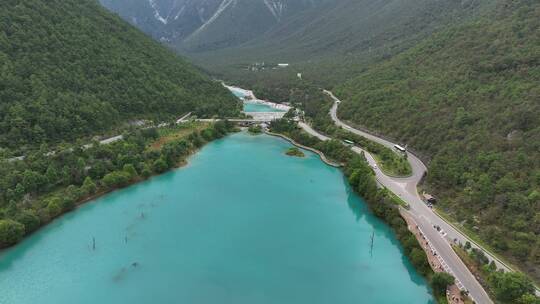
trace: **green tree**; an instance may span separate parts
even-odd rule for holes
[[[210,141],[215,138],[216,135],[214,130],[208,129],[203,129],[205,130],[201,131],[201,136],[204,140],[209,141]]]
[[[62,202],[61,207],[63,211],[67,211],[71,210],[75,207],[75,203],[82,198],[85,194],[82,189],[74,185],[71,185],[66,188],[64,197],[62,198]]]
[[[19,200],[23,197],[26,192],[26,190],[24,186],[20,183],[18,183],[15,188],[14,192],[14,196],[13,199],[15,200]]]
[[[153,162],[153,168],[154,172],[158,173],[162,173],[166,171],[168,169],[168,165],[166,161],[162,158],[160,158]]]
[[[24,225],[25,229],[25,233],[29,233],[34,231],[38,229],[40,225],[40,220],[39,218],[33,210],[29,209],[25,209],[25,210],[20,211],[17,215],[15,219],[18,222]]]
[[[534,295],[527,293],[529,294],[525,294],[522,296],[517,300],[517,304],[540,304],[540,299]]]
[[[25,170],[23,174],[22,183],[22,184],[27,192],[32,192],[32,193],[36,192],[47,183],[47,181],[45,177],[37,172],[30,170]]]
[[[152,174],[152,172],[147,164],[145,164],[142,166],[141,175],[145,178],[147,178],[151,176]]]
[[[106,187],[111,188],[118,186],[124,186],[128,184],[129,180],[129,176],[125,172],[121,171],[114,171],[104,176],[102,180],[103,183]]]
[[[421,271],[425,269],[429,266],[425,252],[420,248],[413,248],[409,256],[411,263]]]
[[[90,176],[87,176],[84,181],[82,187],[81,186],[83,193],[84,191],[87,195],[91,195],[95,193],[97,188],[96,184],[94,182]]]
[[[453,276],[448,273],[444,272],[436,272],[431,278],[431,284],[434,290],[435,294],[440,295],[444,295],[446,290],[448,286],[454,284],[455,280]]]
[[[62,212],[62,199],[61,199],[58,197],[54,197],[48,200],[47,209],[48,213],[51,218],[51,219],[56,217],[60,215]]]
[[[54,185],[54,184],[58,183],[60,177],[58,172],[54,165],[50,165],[47,169],[45,175],[50,185]]]
[[[6,247],[14,244],[20,241],[24,235],[25,231],[24,225],[14,220],[5,219],[0,221],[0,248]]]
[[[129,179],[130,180],[131,180],[137,177],[138,174],[135,168],[132,164],[127,164],[123,166],[123,170],[127,175]]]
[[[497,299],[503,302],[508,303],[516,303],[520,298],[526,294],[531,294],[535,291],[532,282],[523,274],[518,272],[502,272],[498,271],[491,274],[489,278],[489,282],[493,288]]]

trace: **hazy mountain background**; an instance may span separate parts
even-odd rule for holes
[[[152,36],[191,58],[194,62],[217,75],[229,77],[254,63],[272,63],[283,62],[292,63],[301,68],[306,76],[317,73],[312,79],[329,85],[344,81],[363,69],[367,63],[386,58],[406,49],[435,31],[448,25],[462,22],[482,14],[495,4],[492,0],[437,1],[431,0],[300,0],[296,1],[274,0],[211,0],[201,1],[179,0],[101,0],[104,5]],[[314,62],[318,67],[324,65],[333,68],[333,75],[323,75],[313,70]]]
[[[275,0],[101,0],[102,4],[153,37],[161,41],[166,42],[181,50],[188,52],[195,52],[219,49],[227,47],[236,46],[256,38],[300,12],[313,7],[323,0],[299,0],[295,1]]]

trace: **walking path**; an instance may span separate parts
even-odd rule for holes
[[[339,167],[343,166],[343,164],[339,164],[331,161],[320,151],[311,147],[305,146],[301,144],[298,143],[292,139],[282,134],[274,133],[269,131],[265,131],[265,133],[273,136],[280,137],[288,141],[294,145],[303,149],[308,150],[317,154],[318,154],[322,161],[331,166],[339,168]]]

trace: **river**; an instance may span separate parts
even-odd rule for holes
[[[257,102],[244,101],[243,106],[243,111],[247,113],[260,112],[285,112],[287,111],[277,109],[265,104],[255,103]]]
[[[243,111],[247,113],[268,112],[287,112],[289,108],[288,106],[280,105],[270,102],[256,99],[252,91],[243,89],[239,87],[231,86],[224,86],[228,89],[238,98],[243,101]],[[277,107],[284,107],[282,109]]]
[[[211,143],[189,159],[186,166],[97,199],[62,217],[0,255],[0,304],[125,303],[311,303],[434,303],[425,281],[411,266],[390,229],[370,213],[362,199],[352,192],[340,170],[327,166],[313,153],[305,151],[306,157],[299,158],[283,155],[291,145],[283,140],[266,135],[252,136],[242,132]],[[370,239],[374,232],[373,250],[370,254]]]

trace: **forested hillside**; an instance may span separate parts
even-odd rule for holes
[[[169,119],[190,111],[200,116],[233,115],[238,112],[239,107],[232,95],[174,54],[103,8],[95,0],[29,0],[23,1],[5,0],[0,2],[0,148],[19,149],[24,146],[37,146],[43,143],[55,143],[61,141],[69,141],[109,129],[129,120],[142,118],[159,119]]]
[[[540,17],[540,2],[534,0],[502,1],[492,13],[476,20],[438,32],[415,47],[369,70],[334,91],[344,100],[339,109],[339,117],[392,137],[418,150],[430,163],[426,188],[440,198],[441,208],[478,235],[498,252],[503,254],[536,278],[540,279]]]
[[[412,0],[333,0],[319,2],[315,7],[301,11],[273,27],[268,31],[241,45],[214,51],[189,53],[196,63],[215,73],[223,73],[228,79],[231,74],[245,73],[245,67],[256,62],[276,63],[287,62],[295,69],[304,74],[305,78],[328,87],[346,80],[356,75],[374,62],[384,60],[415,45],[418,41],[438,30],[452,24],[460,23],[485,13],[493,6],[494,0],[454,1]]]

